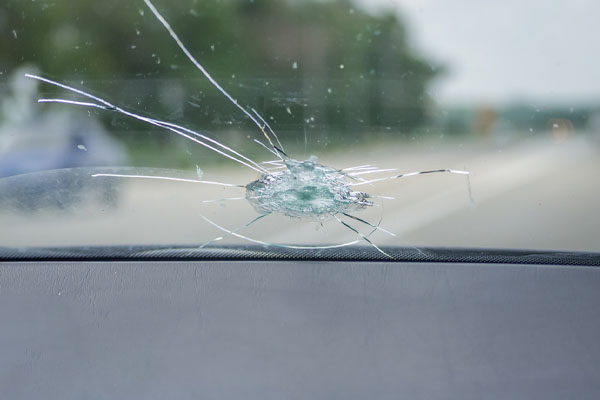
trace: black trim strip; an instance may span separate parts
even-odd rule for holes
[[[353,246],[335,249],[305,250],[288,249],[260,246],[216,247],[198,248],[179,246],[127,246],[99,247],[27,248],[16,248],[0,247],[0,261],[165,261],[218,260],[238,260],[242,261],[259,260],[354,261],[429,262],[505,264],[559,265],[582,266],[600,266],[600,252],[575,252],[493,249],[455,248],[424,248],[382,247],[384,251],[395,259],[391,260],[374,248],[367,246]]]

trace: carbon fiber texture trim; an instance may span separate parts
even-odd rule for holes
[[[116,247],[74,247],[52,248],[14,248],[0,247],[0,261],[102,261],[135,260],[145,261],[210,260],[268,260],[319,261],[377,261],[466,263],[559,265],[586,266],[600,266],[600,253],[582,252],[531,251],[523,250],[452,248],[420,248],[386,247],[382,249],[392,256],[393,261],[371,247],[354,246],[337,249],[303,250],[275,248],[259,246],[198,248],[177,246],[118,246]]]

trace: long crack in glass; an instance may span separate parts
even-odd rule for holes
[[[366,208],[375,206],[375,199],[391,199],[385,196],[372,196],[364,191],[357,191],[354,187],[369,185],[379,182],[423,174],[446,173],[466,175],[470,193],[469,171],[449,169],[439,169],[398,174],[395,169],[381,169],[371,165],[361,165],[339,169],[320,164],[315,155],[304,161],[297,160],[288,155],[274,130],[254,108],[242,106],[219,84],[190,52],[170,25],[150,0],[144,0],[145,4],[168,32],[181,51],[208,80],[218,90],[249,119],[253,122],[263,135],[266,142],[254,140],[276,159],[267,161],[257,162],[228,146],[204,134],[177,124],[144,116],[125,109],[86,91],[38,75],[28,74],[24,76],[67,90],[92,101],[80,101],[58,98],[38,99],[39,103],[60,103],[115,112],[151,125],[164,129],[198,144],[260,174],[259,178],[247,184],[190,179],[165,176],[133,175],[101,173],[93,174],[94,178],[107,178],[151,179],[210,185],[244,188],[247,194],[243,197],[225,198],[217,201],[246,199],[259,215],[244,225],[231,229],[222,226],[205,216],[200,215],[207,223],[222,231],[223,235],[200,245],[204,247],[228,236],[234,236],[247,241],[268,246],[298,249],[319,249],[343,247],[365,242],[386,256],[392,258],[369,238],[376,230],[395,237],[395,234],[380,227],[382,219],[374,224],[354,214]],[[267,242],[239,233],[257,221],[276,213],[292,218],[309,218],[320,222],[332,219],[336,221],[354,234],[356,239],[345,243],[319,246],[305,246]],[[394,173],[380,178],[379,173]]]

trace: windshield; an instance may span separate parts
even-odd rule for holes
[[[600,194],[600,57],[594,52],[600,3],[589,0],[550,3],[538,0],[524,2],[315,0],[103,1],[7,1],[0,11],[1,52],[0,69],[0,247],[150,245],[203,247],[256,245],[268,248],[316,249],[367,246],[385,255],[390,246],[600,251],[600,218],[596,204]]]

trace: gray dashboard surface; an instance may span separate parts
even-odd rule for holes
[[[0,399],[11,399],[409,399],[600,399],[600,267],[479,264],[254,261],[200,261],[196,262],[106,262],[0,263]]]

